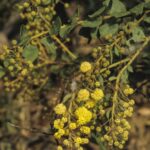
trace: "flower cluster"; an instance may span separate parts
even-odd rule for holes
[[[92,68],[92,67],[91,63],[90,63],[86,61],[84,63],[83,61],[80,67],[80,71],[84,73],[85,73],[91,70]]]
[[[82,106],[82,107],[77,108],[75,112],[75,116],[77,117],[77,122],[79,125],[83,125],[89,123],[91,121],[92,117],[92,113],[86,108]]]
[[[105,51],[102,50],[104,49],[99,47],[93,50],[93,56],[96,60],[96,62],[82,62],[80,66],[81,78],[80,88],[72,94],[73,96],[69,99],[71,100],[62,104],[58,104],[54,109],[54,110],[58,117],[54,122],[54,127],[56,131],[54,135],[57,140],[58,138],[62,147],[60,148],[74,148],[78,150],[82,150],[84,144],[88,144],[91,137],[91,133],[95,134],[101,142],[107,143],[110,147],[114,146],[120,149],[124,147],[125,142],[128,140],[128,136],[130,128],[131,128],[129,122],[127,121],[127,117],[131,117],[133,113],[134,100],[130,99],[130,95],[135,91],[128,85],[121,85],[124,87],[120,94],[122,96],[114,100],[114,96],[109,82],[107,83],[108,79],[112,72],[106,68],[110,65],[109,59],[107,58],[109,50]],[[104,53],[104,55],[102,58],[99,54]],[[68,109],[66,109],[65,105],[68,105]],[[104,82],[107,84],[104,87]],[[114,89],[114,93],[116,92]]]
[[[104,94],[103,90],[97,87],[93,89],[81,88],[81,89],[77,91],[76,95],[73,100],[68,109],[66,109],[65,105],[61,103],[57,105],[54,109],[54,110],[58,117],[54,122],[54,127],[56,131],[54,135],[56,139],[64,139],[62,143],[65,147],[71,148],[76,147],[76,149],[83,150],[82,145],[84,144],[88,144],[90,136],[94,126],[93,126],[95,121],[96,111],[95,112],[98,103],[102,102],[103,98],[104,98]],[[84,74],[88,72],[92,69],[92,67],[91,63],[87,62],[83,62],[80,67],[80,71]],[[59,149],[60,145],[58,148]]]

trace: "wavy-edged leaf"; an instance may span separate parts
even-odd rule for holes
[[[99,19],[92,21],[90,21],[86,20],[81,23],[82,27],[86,27],[93,28],[97,27],[102,24],[102,18],[99,18]]]
[[[141,3],[137,5],[131,9],[130,8],[130,12],[135,14],[138,15],[142,14],[143,12],[144,7],[144,3]]]
[[[47,38],[46,37],[41,40],[41,41],[44,46],[45,46],[47,51],[50,56],[51,60],[55,60],[57,55],[56,56],[57,45],[56,47],[55,43],[52,42]]]
[[[105,24],[101,26],[100,26],[99,30],[101,37],[104,37],[108,35],[114,35],[116,32],[117,34],[117,32],[119,28],[118,24],[110,25],[106,23],[107,24]]]
[[[67,93],[69,94],[65,95],[62,102],[65,103],[72,98],[72,93]]]
[[[141,27],[137,27],[133,29],[132,32],[132,38],[134,41],[135,42],[140,42],[144,40],[145,36],[145,35]]]
[[[31,45],[27,45],[24,49],[22,55],[25,59],[25,60],[33,62],[34,61],[38,58],[38,48],[35,46]]]
[[[99,9],[92,14],[88,16],[91,18],[93,18],[98,16],[102,13],[104,12],[105,8],[106,7],[103,7]]]
[[[150,17],[146,16],[145,15],[144,21],[148,23],[150,23]]]
[[[121,1],[119,0],[113,0],[112,2],[112,6],[109,13],[110,13],[111,16],[117,17],[121,17],[125,16],[129,14],[129,12],[127,12],[125,4]]]
[[[132,66],[128,66],[127,70],[132,73],[133,71],[133,67]]]
[[[62,27],[61,25],[60,32],[59,33],[62,38],[65,38],[71,31],[73,29],[75,25],[63,25]]]

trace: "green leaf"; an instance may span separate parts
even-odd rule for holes
[[[70,57],[67,57],[69,56],[65,53],[63,53],[61,57],[62,61],[64,61],[68,63],[71,61]]]
[[[128,79],[128,74],[129,76],[127,69],[121,77],[121,81],[124,83],[127,83]]]
[[[106,23],[107,24],[105,24],[101,26],[100,26],[99,30],[101,37],[104,37],[108,35],[114,35],[116,32],[117,34],[117,32],[119,28],[118,24],[110,25]]]
[[[88,16],[91,18],[93,18],[99,16],[103,11],[104,13],[105,7],[103,7],[97,10],[97,11],[90,15]]]
[[[145,1],[144,7],[150,9],[150,1],[148,0],[147,1],[146,3]]]
[[[3,67],[1,65],[0,68],[0,78],[1,78],[5,75],[5,71]]]
[[[93,38],[97,38],[97,35],[99,28],[93,28],[91,32],[91,37]]]
[[[38,48],[37,47],[32,45],[29,45],[25,47],[22,54],[25,59],[25,60],[33,62],[34,61],[38,58]]]
[[[144,40],[145,36],[145,35],[141,27],[137,27],[133,29],[132,32],[132,38],[130,39],[132,39],[136,42],[140,42]]]
[[[120,56],[119,51],[117,47],[114,47],[114,52],[116,56]]]
[[[117,79],[117,77],[113,76],[112,76],[107,80],[112,81]]]
[[[26,45],[26,44],[30,39],[29,35],[28,35],[26,30],[23,25],[20,30],[20,36],[19,34],[20,40],[19,41],[19,45]]]
[[[119,0],[113,0],[112,2],[112,6],[109,13],[110,13],[111,16],[118,17],[122,17],[128,14],[127,10],[126,12],[126,7],[123,2],[122,2]]]
[[[127,70],[130,72],[133,72],[133,67],[132,66],[128,66]]]
[[[58,34],[60,30],[62,23],[60,17],[58,17],[54,20],[53,25],[53,29],[52,33],[54,34]]]
[[[59,33],[62,38],[66,37],[71,31],[74,27],[74,25],[63,25],[62,27],[61,25],[60,32]]]
[[[43,3],[41,4],[47,5],[53,2],[53,0],[43,0]]]
[[[57,74],[59,72],[60,68],[60,66],[58,65],[52,65],[50,69],[51,72],[55,74]]]
[[[48,41],[48,37],[47,39],[46,37],[41,40],[41,41],[44,46],[45,46],[47,51],[51,58],[51,60],[55,60],[57,56],[56,49],[57,51],[57,47],[54,42],[53,44],[49,39]]]
[[[92,21],[88,21],[86,20],[81,23],[82,27],[87,27],[94,28],[102,24],[102,18],[99,18],[99,19]]]
[[[112,95],[109,93],[107,93],[105,97],[105,99],[107,102],[110,101]]]
[[[98,137],[93,133],[91,134],[92,138],[94,138],[96,142],[99,146],[99,149],[102,150],[106,150],[106,149],[103,143],[101,142],[99,137]]]
[[[102,76],[100,75],[98,78],[99,81],[102,86],[104,85],[104,80]]]
[[[110,0],[104,0],[103,5],[105,6],[109,6]]]
[[[146,16],[144,19],[145,22],[150,23],[150,17]]]
[[[108,109],[106,113],[107,120],[108,118],[109,120],[111,113],[111,109]]]
[[[69,94],[65,95],[62,102],[65,103],[72,98],[72,93],[67,93]]]
[[[144,3],[141,3],[137,5],[131,9],[130,8],[130,12],[135,14],[138,15],[143,13],[144,5]]]

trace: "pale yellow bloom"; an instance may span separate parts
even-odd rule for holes
[[[77,110],[75,112],[75,114],[78,120],[77,121],[79,125],[82,125],[90,122],[92,118],[92,112],[90,112],[87,108],[83,107],[81,107],[77,108]]]
[[[54,109],[55,113],[59,115],[64,114],[66,111],[66,106],[65,105],[61,103],[62,104],[58,104]]]
[[[104,94],[102,90],[98,88],[96,88],[92,94],[91,92],[91,96],[94,100],[98,101],[101,100],[104,96]]]
[[[77,95],[78,101],[85,101],[89,99],[90,94],[88,90],[86,89],[81,89],[78,93],[78,97]]]
[[[82,62],[80,66],[80,71],[84,73],[85,73],[91,70],[92,68],[92,66],[89,62],[85,61],[86,62]]]

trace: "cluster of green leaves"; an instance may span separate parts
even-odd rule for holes
[[[61,36],[66,35],[78,22],[84,28],[90,28],[90,37],[96,37],[94,38],[100,37],[104,37],[111,34],[113,36],[120,31],[124,30],[124,26],[132,26],[131,22],[138,20],[140,16],[141,16],[145,13],[143,17],[142,23],[139,25],[135,26],[134,30],[132,30],[131,34],[132,34],[129,40],[133,40],[135,42],[140,42],[145,36],[145,34],[148,34],[150,29],[149,28],[145,28],[146,25],[150,23],[150,18],[148,15],[150,7],[150,3],[149,1],[137,2],[133,2],[117,0],[105,0],[101,2],[99,2],[99,6],[101,6],[95,11],[87,16],[84,17],[88,18],[84,20],[80,22],[81,21],[75,21],[75,19],[71,19],[71,24],[67,25],[66,25],[61,29],[60,34]],[[75,18],[74,16],[71,18]]]

